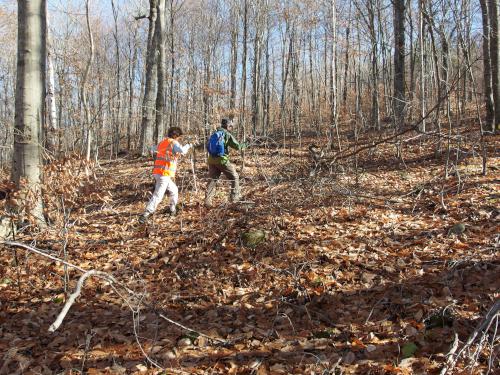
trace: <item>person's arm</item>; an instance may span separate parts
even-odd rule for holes
[[[228,139],[227,140],[227,146],[232,148],[236,150],[240,150],[245,148],[247,146],[243,143],[239,143],[236,139],[231,133],[227,132]]]
[[[190,143],[189,145],[189,143],[183,146],[178,142],[175,142],[173,148],[173,153],[175,154],[179,153],[182,155],[186,155],[189,150],[192,146]]]

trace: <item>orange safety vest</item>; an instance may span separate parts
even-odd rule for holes
[[[173,152],[173,148],[175,143],[174,139],[166,138],[158,145],[157,152],[154,164],[153,174],[157,175],[161,175],[170,177],[174,178],[177,166],[177,158]]]

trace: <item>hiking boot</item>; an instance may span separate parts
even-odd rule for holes
[[[147,219],[149,218],[150,214],[149,212],[146,212],[140,216],[138,220],[140,224],[142,224],[146,223]]]
[[[169,206],[166,211],[167,211],[167,214],[171,216],[175,216],[177,212],[177,211],[175,206]]]

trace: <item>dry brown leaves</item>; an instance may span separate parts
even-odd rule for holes
[[[203,207],[203,191],[196,192],[187,160],[182,163],[177,181],[181,192],[182,210],[174,220],[158,213],[147,227],[136,224],[152,189],[149,161],[123,159],[97,167],[89,177],[80,161],[73,158],[46,168],[46,210],[53,226],[44,233],[22,232],[18,240],[29,242],[84,268],[109,272],[133,289],[147,294],[146,305],[137,317],[137,337],[147,355],[169,373],[281,374],[298,373],[393,374],[438,373],[456,331],[463,341],[495,298],[499,298],[498,223],[498,178],[499,158],[490,153],[488,176],[480,175],[480,159],[470,156],[445,180],[443,159],[428,158],[434,151],[425,145],[411,144],[404,149],[406,167],[398,163],[390,148],[380,148],[361,157],[357,174],[350,164],[323,169],[311,178],[306,146],[293,152],[258,148],[248,150],[242,180],[244,203],[226,204],[227,181],[220,183],[216,207],[209,210]],[[83,370],[90,374],[162,373],[146,360],[135,338],[131,313],[117,294],[97,281],[91,281],[57,333],[46,332],[64,302],[64,267],[22,252],[3,248],[0,254],[0,354],[0,373],[78,373]],[[264,229],[267,241],[253,249],[241,246],[241,233],[250,229]],[[207,336],[228,339],[228,345],[220,345],[193,332],[187,332],[158,318],[157,311]],[[465,233],[458,235],[449,232],[455,223],[466,223]],[[204,177],[204,166],[200,161],[196,167],[198,179]],[[70,291],[79,275],[69,271]],[[490,150],[499,149],[495,139],[490,139]]]

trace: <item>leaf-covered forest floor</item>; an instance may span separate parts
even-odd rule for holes
[[[445,152],[436,156],[436,138],[417,137],[402,145],[403,162],[397,158],[395,144],[384,144],[360,153],[357,158],[331,163],[326,155],[314,171],[307,147],[312,141],[323,145],[326,140],[310,139],[283,149],[264,144],[247,149],[242,177],[243,203],[227,204],[228,181],[220,181],[215,208],[208,209],[203,206],[206,169],[200,150],[196,153],[194,182],[189,156],[180,163],[177,181],[180,191],[180,212],[174,219],[162,214],[167,198],[146,227],[136,222],[152,192],[151,159],[128,157],[102,162],[86,177],[81,160],[71,158],[48,165],[45,172],[45,199],[51,227],[39,233],[28,227],[18,233],[16,240],[36,247],[87,270],[97,269],[108,273],[141,296],[129,299],[133,306],[143,306],[134,314],[122,296],[101,280],[91,277],[56,333],[47,332],[65,303],[64,266],[18,248],[0,246],[0,374],[79,374],[179,373],[206,374],[341,374],[438,374],[452,343],[455,331],[464,342],[500,294],[499,229],[500,161],[498,136],[487,137],[488,174],[482,177],[478,141],[470,138],[452,150],[449,175],[445,178]],[[265,231],[265,239],[252,248],[243,246],[241,235],[252,230]],[[73,291],[81,272],[68,268],[68,294]],[[479,357],[478,373],[488,367],[488,351]],[[160,314],[194,330],[188,331],[163,319]],[[459,223],[466,224],[464,233],[456,230]],[[199,334],[225,340],[224,344]],[[241,156],[232,159],[241,165]]]

